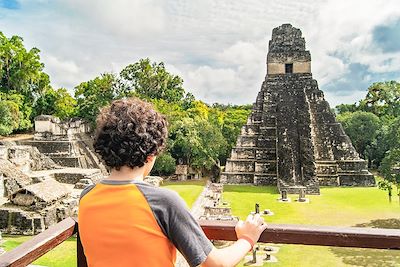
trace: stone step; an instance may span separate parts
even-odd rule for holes
[[[231,162],[256,162],[261,163],[276,162],[276,160],[263,160],[247,159],[227,159],[227,163],[228,161]]]
[[[338,174],[327,174],[317,173],[317,178],[324,178],[328,177],[337,178],[338,176]]]
[[[248,172],[222,172],[221,175],[259,175],[272,176],[276,176],[276,172],[275,174],[273,173],[264,173]]]

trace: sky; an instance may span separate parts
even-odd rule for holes
[[[38,47],[41,51],[40,56],[54,88],[64,87],[72,91],[75,86],[106,72],[118,73],[127,65],[147,57],[153,61],[165,63],[168,71],[183,78],[185,89],[194,94],[196,98],[209,103],[249,104],[254,102],[266,74],[266,57],[272,29],[284,23],[289,23],[301,29],[306,41],[306,49],[310,50],[312,58],[312,72],[331,107],[341,103],[355,103],[366,95],[368,86],[375,82],[400,79],[400,1],[396,0],[301,0],[244,0],[240,1],[224,0],[7,0],[0,0],[0,30],[7,36],[18,35],[23,37],[26,48]]]

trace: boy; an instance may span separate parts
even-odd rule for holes
[[[101,267],[106,266],[174,266],[177,249],[183,254],[190,266],[232,266],[237,264],[253,246],[266,226],[259,215],[249,216],[245,222],[241,221],[236,226],[238,241],[226,248],[218,249],[214,247],[187,209],[182,199],[175,193],[166,189],[154,187],[144,182],[143,178],[149,174],[157,156],[166,145],[167,131],[165,118],[153,109],[150,104],[134,98],[113,101],[109,106],[102,109],[97,119],[97,126],[94,147],[111,171],[109,176],[96,185],[88,187],[82,192],[78,216],[80,237],[89,266]]]

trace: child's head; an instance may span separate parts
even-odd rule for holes
[[[149,157],[156,156],[165,147],[167,135],[167,124],[164,116],[159,113],[148,103],[135,98],[129,98],[114,101],[109,105],[103,108],[98,116],[96,121],[97,125],[94,143],[95,151],[100,154],[106,165],[111,168],[118,170],[124,166],[132,168],[141,167],[147,162]]]

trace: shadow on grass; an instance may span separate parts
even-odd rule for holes
[[[233,185],[225,184],[224,187],[224,192],[246,193],[264,193],[275,194],[279,194],[279,192],[276,186],[264,186],[244,185]]]
[[[349,248],[345,248],[333,247],[329,249],[338,257],[342,258],[343,263],[352,265],[357,266],[375,266],[379,267],[386,266],[391,267],[400,266],[400,251],[393,250],[373,249]],[[355,225],[357,227],[387,228],[392,229],[400,229],[400,219],[390,218],[392,219],[381,219],[373,220],[369,222]]]
[[[355,225],[355,227],[364,227],[379,228],[396,229],[400,229],[400,219],[392,218],[388,219],[379,219],[373,220],[367,223],[364,223]]]

